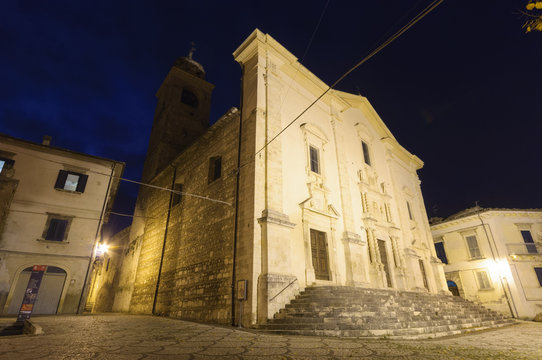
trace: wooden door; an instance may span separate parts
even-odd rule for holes
[[[326,233],[311,229],[310,231],[311,243],[312,261],[315,273],[316,280],[330,280],[329,269],[328,255],[327,246]]]

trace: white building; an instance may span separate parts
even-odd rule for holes
[[[231,110],[209,128],[207,124],[212,86],[205,79],[203,67],[190,58],[178,59],[157,93],[158,101],[143,178],[154,186],[172,188],[198,197],[184,196],[178,201],[169,193],[155,188],[141,187],[130,237],[131,246],[123,261],[113,311],[162,314],[196,320],[226,323],[233,322],[236,302],[232,288],[240,285],[246,292],[242,316],[245,326],[264,323],[288,303],[294,296],[307,287],[325,285],[379,288],[448,294],[442,265],[436,257],[417,173],[424,163],[400,145],[366,98],[336,90],[327,91],[328,86],[300,64],[292,54],[270,36],[256,29],[233,54],[243,71],[241,108]],[[318,99],[297,122],[288,125]]]
[[[542,313],[542,209],[486,209],[474,207],[451,216],[431,226],[437,254],[445,265],[444,269],[450,290],[454,294],[479,303],[493,310],[522,319],[533,319],[536,314]]]
[[[102,226],[107,220],[107,212],[111,209],[125,163],[50,146],[50,137],[44,137],[43,145],[0,134],[0,314],[5,315],[17,314],[26,288],[33,265],[48,265],[34,307],[34,314],[76,313],[81,301],[84,284],[88,280],[94,248]]]

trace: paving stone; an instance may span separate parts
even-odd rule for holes
[[[345,338],[307,337],[297,335],[285,336],[271,335],[237,329],[198,324],[161,317],[134,315],[95,315],[91,316],[72,316],[36,317],[32,320],[44,328],[45,334],[36,336],[23,335],[0,337],[0,360],[69,359],[176,359],[180,360],[217,359],[290,360],[311,359],[391,359],[442,360],[515,359],[542,360],[542,323],[521,322],[517,325],[457,336],[426,340],[389,340]],[[114,335],[106,336],[112,328]]]

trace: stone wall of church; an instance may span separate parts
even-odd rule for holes
[[[171,206],[168,229],[165,235],[171,192],[147,187],[141,189],[138,202],[141,202],[145,221],[135,283],[130,306],[130,312],[152,313],[158,279],[160,277],[155,309],[155,314],[205,321],[229,323],[231,314],[231,283],[233,259],[235,170],[237,163],[238,129],[238,114],[236,109],[232,109],[195,143],[184,152],[167,168],[158,174],[151,182],[155,186],[171,188],[172,184],[182,184],[182,192],[199,196],[183,195],[179,203]],[[209,183],[209,166],[210,158],[221,156],[221,177]]]

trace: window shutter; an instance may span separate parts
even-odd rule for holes
[[[55,188],[58,189],[64,189],[64,187],[68,174],[68,172],[64,170],[59,170],[59,173],[55,184]]]
[[[61,241],[65,240],[64,239],[64,235],[67,227],[68,222],[67,220],[55,219],[51,219],[47,233],[46,238],[46,240]]]
[[[87,183],[88,175],[81,174],[77,174],[79,175],[79,180],[77,184],[76,192],[78,192],[83,193],[85,189]]]
[[[481,255],[480,250],[478,245],[476,236],[469,236],[466,238],[471,258],[476,258],[481,257]]]

